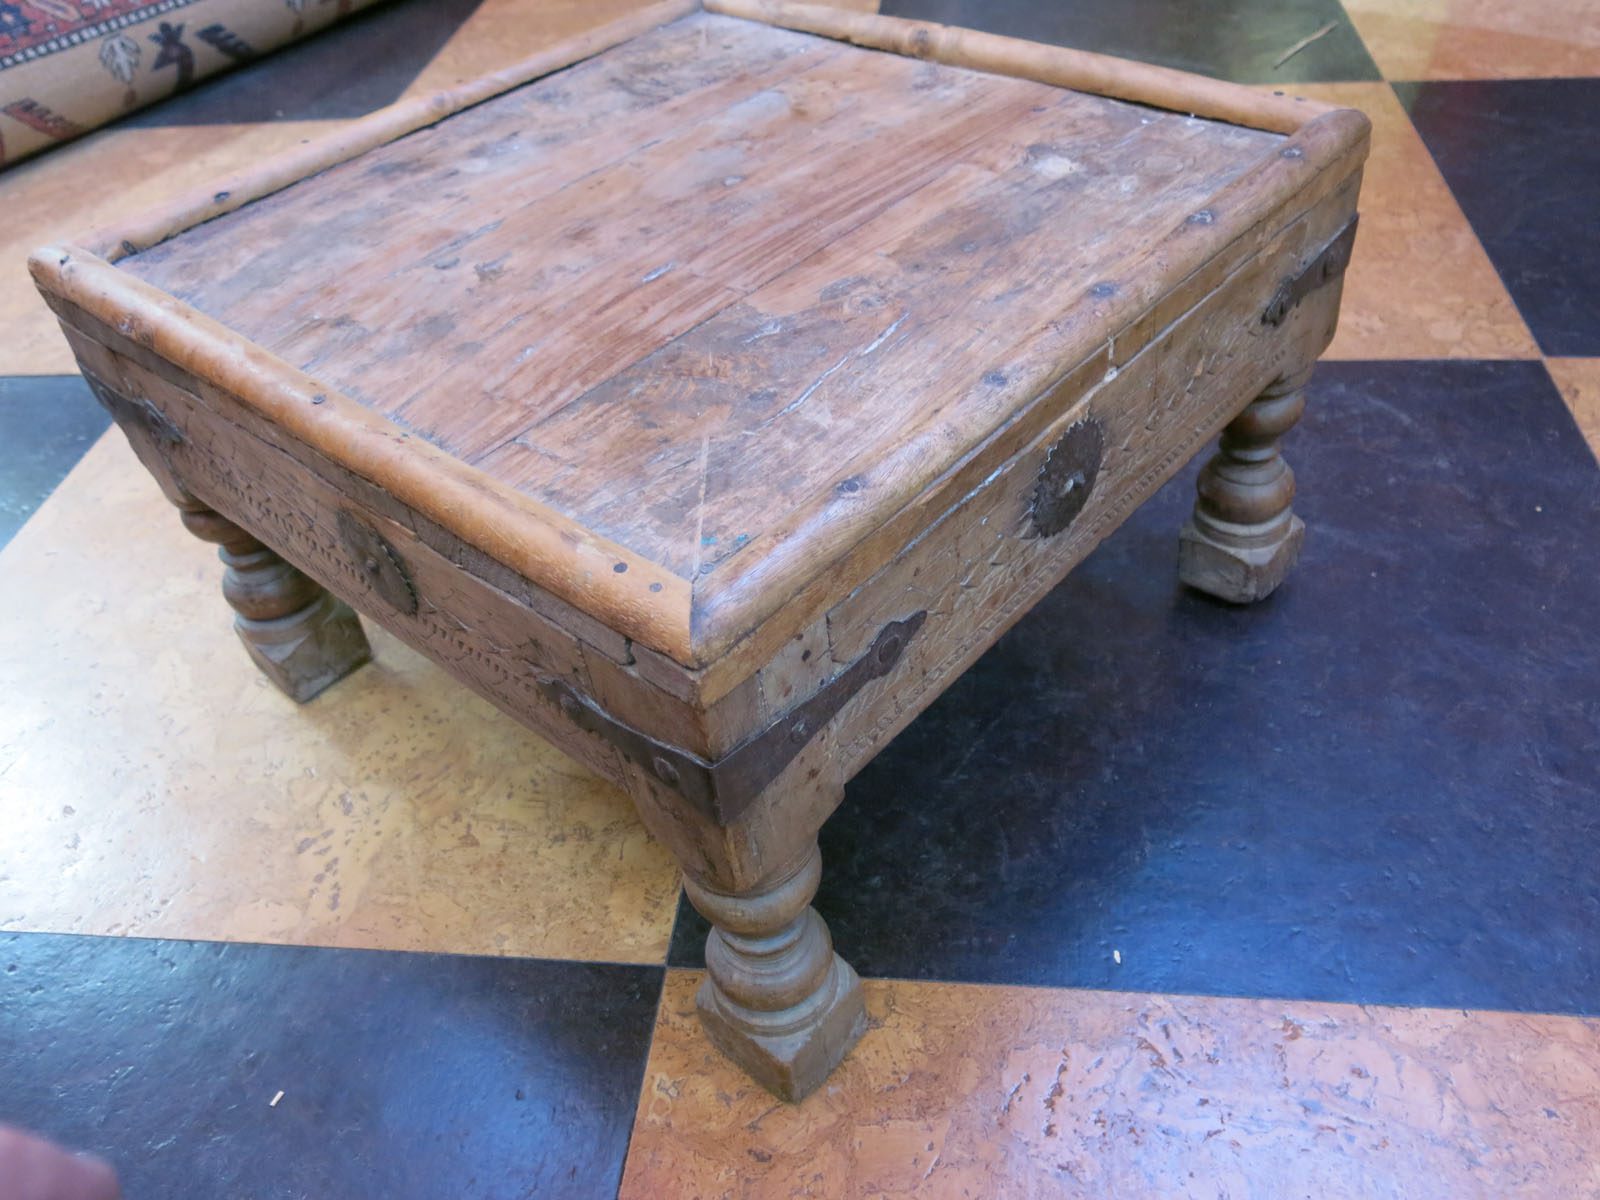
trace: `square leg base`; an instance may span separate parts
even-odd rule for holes
[[[831,972],[818,997],[796,1007],[805,1013],[797,1028],[765,1033],[727,1007],[709,976],[702,983],[695,998],[702,1026],[712,1043],[759,1083],[781,1099],[795,1103],[820,1086],[864,1032],[867,1024],[863,990],[857,973],[835,953]],[[753,1014],[766,1021],[781,1018],[788,1014]]]
[[[1304,539],[1305,525],[1299,518],[1292,516],[1283,537],[1278,541],[1261,546],[1237,547],[1214,540],[1191,521],[1185,524],[1180,536],[1179,576],[1184,584],[1228,602],[1246,604],[1264,599],[1280,585],[1297,561]]]
[[[372,658],[371,650],[355,611],[325,592],[316,602],[297,612],[276,620],[254,620],[238,617],[235,622],[237,633],[258,668],[283,692],[298,703],[304,703]]]

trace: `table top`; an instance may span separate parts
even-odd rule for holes
[[[804,589],[846,595],[855,576],[835,566],[876,530],[920,505],[910,536],[945,510],[939,487],[1070,367],[1104,344],[1260,216],[1237,184],[1280,155],[1286,136],[862,47],[756,22],[697,11],[128,256],[120,265],[468,466],[684,584],[686,638],[666,651],[691,662],[709,659]]]

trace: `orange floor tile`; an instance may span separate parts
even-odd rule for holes
[[[0,203],[6,218],[0,228],[0,325],[7,333],[0,341],[0,375],[75,373],[77,368],[53,317],[36,294],[25,264],[29,252],[57,238],[79,238],[100,225],[136,213],[190,188],[208,186],[251,163],[337,127],[333,121],[169,127],[108,128],[7,169],[0,177]]]
[[[1387,83],[1299,84],[1295,90],[1312,98],[1362,109],[1373,122],[1373,148],[1362,184],[1361,219],[1353,260],[1347,273],[1339,331],[1324,359],[1488,358],[1538,358],[1532,336],[1423,143]]]
[[[1547,365],[1591,447],[1600,459],[1600,359],[1548,359]]]
[[[372,629],[377,661],[300,708],[261,677],[235,640],[213,549],[190,537],[115,429],[97,445],[0,556],[0,743],[0,931],[53,931],[648,962],[662,961],[676,906],[679,879],[667,851],[648,837],[626,797],[469,693],[395,639]]]
[[[1499,1200],[1589,1196],[1600,1184],[1600,1165],[1586,1150],[1600,1139],[1600,1022],[1545,1016],[885,981],[867,982],[870,1031],[826,1086],[797,1107],[780,1104],[715,1054],[700,1035],[692,1007],[698,972],[669,973],[621,1189],[623,1197],[726,1196],[750,1200],[858,1196],[957,1197],[1192,1197],[1341,1200],[1412,1197]]]
[[[1398,81],[1582,76],[1600,73],[1600,4],[1595,0],[1540,0],[1536,3],[1507,3],[1502,0],[1344,0],[1344,7],[1386,78]]]

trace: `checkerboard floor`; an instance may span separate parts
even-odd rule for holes
[[[858,777],[821,838],[827,868],[816,905],[867,982],[871,1031],[827,1086],[798,1107],[776,1103],[708,1049],[692,1019],[703,925],[681,900],[675,868],[619,795],[376,630],[377,664],[299,709],[254,674],[227,627],[210,550],[187,535],[89,396],[21,264],[27,251],[394,101],[483,70],[629,7],[632,0],[402,0],[0,176],[0,1118],[113,1159],[130,1197],[838,1196],[1569,1197],[1596,1195],[1600,1117],[1600,355],[1600,4],[1416,0],[884,0],[883,11],[1114,52],[1362,107],[1376,129],[1341,329],[1288,446],[1310,535],[1297,575],[1267,604],[1239,613],[1179,589],[1172,560],[1193,471],[1175,479]]]

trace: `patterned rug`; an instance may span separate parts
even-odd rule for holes
[[[24,0],[0,0],[0,167],[185,88],[198,79],[238,64],[331,22],[374,0]]]

